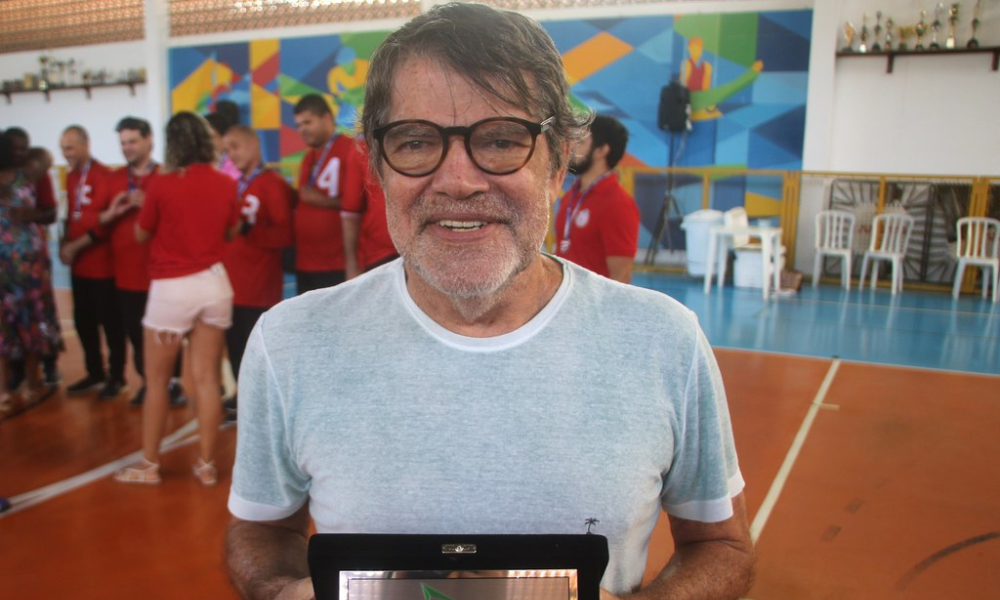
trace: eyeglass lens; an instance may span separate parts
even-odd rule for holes
[[[402,122],[387,129],[383,136],[382,144],[386,160],[391,168],[403,174],[419,176],[433,172],[443,160],[448,148],[447,136],[465,133],[466,148],[475,164],[483,171],[494,174],[505,174],[513,172],[523,167],[530,157],[534,148],[535,136],[524,124],[513,120],[497,119],[477,123],[469,130],[462,128],[446,128],[423,122]]]

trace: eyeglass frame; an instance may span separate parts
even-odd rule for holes
[[[373,133],[378,144],[381,157],[392,170],[404,176],[413,178],[424,177],[434,173],[439,169],[446,159],[451,146],[449,142],[452,136],[459,135],[463,136],[465,149],[468,157],[477,168],[490,175],[507,175],[515,173],[525,167],[533,156],[537,143],[538,136],[548,131],[556,120],[555,115],[540,122],[536,122],[516,117],[497,116],[484,119],[467,126],[459,126],[445,127],[433,122],[421,119],[408,119],[390,122],[375,129]],[[524,126],[532,136],[532,142],[531,147],[522,164],[513,169],[500,172],[489,170],[480,165],[473,154],[471,146],[471,135],[474,129],[485,123],[497,121],[513,122]],[[440,133],[443,144],[443,149],[437,163],[427,171],[419,174],[413,174],[401,171],[393,165],[389,159],[385,149],[384,136],[390,129],[403,124],[420,124],[429,126],[436,130]]]

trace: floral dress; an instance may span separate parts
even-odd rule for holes
[[[62,349],[62,339],[52,290],[51,267],[45,236],[40,225],[13,220],[10,213],[12,208],[34,207],[36,201],[34,185],[20,171],[4,197],[0,197],[0,356],[12,359],[22,359],[27,354],[51,355]]]

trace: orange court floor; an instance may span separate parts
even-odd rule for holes
[[[1000,377],[720,348],[716,351],[725,383],[746,487],[747,504],[759,555],[755,584],[746,598],[760,600],[1000,598],[1000,476]],[[40,404],[0,420],[0,494],[14,500],[14,509],[0,516],[0,599],[71,598],[79,600],[236,598],[224,569],[223,537],[228,518],[226,503],[236,439],[234,427],[221,431],[220,486],[204,489],[189,473],[197,453],[191,406],[172,410],[168,427],[171,450],[164,454],[162,486],[126,486],[113,482],[108,475],[140,447],[140,411],[127,406],[128,392],[112,402],[89,396],[70,398],[59,392]],[[65,321],[67,349],[59,361],[65,385],[83,375],[81,351],[70,322]],[[646,573],[654,574],[670,555],[671,544],[665,518],[659,521],[651,547]],[[61,315],[71,315],[67,293],[59,291]],[[130,371],[132,392],[139,379]]]

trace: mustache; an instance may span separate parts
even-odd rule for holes
[[[505,224],[516,224],[519,220],[519,214],[510,198],[504,194],[493,192],[481,192],[467,198],[458,200],[422,195],[417,198],[411,208],[411,214],[415,221],[425,226],[437,221],[442,215],[453,214],[468,214],[488,220]]]

